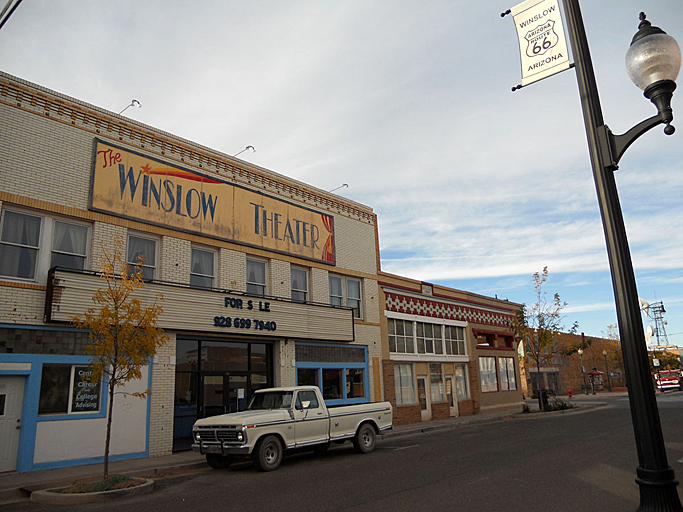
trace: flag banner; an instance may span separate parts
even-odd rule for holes
[[[511,9],[519,40],[522,72],[522,87],[562,71],[569,69],[569,54],[558,0],[526,0]]]

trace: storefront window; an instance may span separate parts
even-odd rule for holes
[[[346,369],[346,398],[359,398],[365,396],[364,383],[364,369]]]
[[[245,343],[232,343],[208,341],[202,341],[201,356],[202,371],[248,371],[248,345]]]
[[[469,389],[467,379],[467,369],[465,364],[458,364],[455,366],[456,384],[456,388],[457,398],[460,400],[469,399]]]
[[[517,390],[516,383],[514,364],[514,358],[505,357],[503,358],[499,358],[500,378],[501,390]]]
[[[397,405],[414,404],[416,400],[413,369],[413,365],[409,363],[395,363],[394,368],[396,399]]]
[[[319,379],[318,381],[319,369],[302,368],[297,369],[297,384],[300,386],[306,386],[310,385],[315,386],[319,386]]]
[[[493,392],[498,391],[498,386],[496,374],[496,368],[495,357],[479,357],[479,367],[481,390],[483,392]]]
[[[101,400],[101,382],[90,382],[91,369],[86,365],[74,365],[44,364],[42,374],[38,414],[70,414],[99,412]]]
[[[342,373],[341,369],[323,369],[323,398],[326,400],[342,399]]]

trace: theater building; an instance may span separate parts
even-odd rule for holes
[[[26,471],[101,461],[107,408],[104,383],[88,383],[87,333],[75,328],[69,321],[92,305],[92,295],[103,283],[97,274],[104,252],[112,252],[117,238],[123,242],[125,260],[134,264],[142,254],[145,285],[138,295],[144,303],[160,292],[164,298],[159,324],[170,339],[144,369],[142,379],[128,384],[124,392],[151,391],[146,400],[119,393],[114,400],[112,460],[162,455],[189,447],[191,427],[196,418],[238,410],[258,388],[280,385],[317,384],[330,404],[359,403],[382,399],[379,264],[376,216],[370,208],[12,76],[0,73],[0,410],[0,471]]]
[[[384,390],[385,399],[394,404],[394,425],[477,414],[493,410],[521,411],[523,400],[516,340],[510,326],[519,304],[380,272],[379,281],[380,288]]]

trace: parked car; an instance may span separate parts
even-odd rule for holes
[[[207,461],[213,468],[222,468],[241,458],[251,457],[256,468],[262,471],[272,471],[279,467],[284,452],[291,449],[309,447],[318,452],[324,452],[332,442],[351,441],[358,453],[369,453],[375,449],[376,435],[392,428],[393,412],[391,402],[379,402],[354,405],[327,407],[317,386],[301,386],[265,389],[254,392],[246,411],[204,418],[196,421],[193,427],[193,450],[206,456]]]

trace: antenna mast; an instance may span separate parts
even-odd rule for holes
[[[657,339],[657,346],[668,346],[669,344],[665,326],[667,322],[663,318],[663,314],[666,312],[662,302],[651,303],[649,307],[648,316],[654,320],[655,324],[655,335]]]

